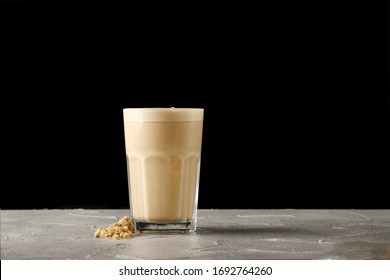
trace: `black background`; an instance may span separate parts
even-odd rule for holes
[[[389,208],[389,201],[385,194],[389,186],[390,133],[389,106],[388,7],[375,7],[355,2],[325,2],[321,4],[276,2],[273,6],[255,6],[233,3],[205,3],[170,1],[99,2],[35,2],[3,3],[11,15],[4,23],[6,48],[1,103],[3,133],[2,158],[1,209],[80,208],[129,208],[123,130],[122,109],[128,107],[205,107],[204,132],[199,200],[199,208]]]

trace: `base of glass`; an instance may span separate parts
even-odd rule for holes
[[[194,220],[190,221],[167,222],[158,222],[140,221],[134,220],[135,229],[137,233],[154,234],[177,234],[191,232],[196,232],[196,224]]]

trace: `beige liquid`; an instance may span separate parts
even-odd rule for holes
[[[129,184],[131,209],[133,218],[139,221],[154,222],[169,222],[190,221],[194,216],[196,209],[201,146],[203,121],[187,121],[181,122],[177,121],[159,122],[125,121],[125,137]]]

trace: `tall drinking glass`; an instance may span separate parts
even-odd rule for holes
[[[199,181],[203,118],[204,109],[186,108],[123,108],[126,152],[130,200],[131,215],[137,232],[141,233],[156,232],[192,232],[196,231],[197,215],[197,208]]]

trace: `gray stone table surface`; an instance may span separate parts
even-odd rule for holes
[[[94,238],[94,231],[101,226],[106,227],[114,223],[124,216],[129,215],[129,210],[88,210],[77,209],[73,210],[1,210],[1,259],[176,259],[390,259],[390,210],[230,210],[198,210],[198,229],[196,233],[168,235],[140,235],[131,239],[114,240]]]

